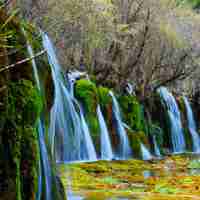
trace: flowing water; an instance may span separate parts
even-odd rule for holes
[[[51,172],[51,167],[49,159],[45,141],[44,130],[44,126],[41,119],[40,119],[38,123],[37,132],[38,130],[39,138],[40,154],[39,171],[38,184],[38,188],[37,199],[39,200],[41,199],[42,187],[42,172],[44,173],[45,185],[45,199],[47,200],[51,200],[52,183]],[[37,67],[35,60],[36,59],[33,59],[31,60],[34,73],[35,80],[39,91],[41,90],[39,77]],[[33,50],[30,44],[27,44],[27,45],[28,52],[31,58],[32,56],[33,58],[34,54]]]
[[[104,160],[111,160],[113,157],[113,153],[110,139],[108,129],[104,118],[101,110],[100,105],[98,105],[97,110],[97,114],[99,122],[101,133],[101,159]]]
[[[82,125],[84,137],[84,142],[86,145],[86,149],[85,149],[87,153],[87,160],[92,161],[96,161],[97,159],[96,151],[95,150],[92,140],[88,126],[84,117],[83,109],[81,107],[80,112]]]
[[[116,98],[113,93],[113,92],[109,91],[111,92],[109,93],[112,98],[113,104],[113,112],[115,120],[116,120],[117,132],[119,136],[120,141],[119,145],[119,149],[116,156],[120,159],[127,159],[131,157],[132,153],[131,148],[130,146],[128,137],[126,131],[124,127],[124,124],[121,117],[120,108]]]
[[[79,79],[81,77],[87,77],[88,79],[88,76],[86,72],[81,72],[76,70],[74,71],[70,71],[70,72],[66,74],[66,78],[69,86],[69,90],[72,97],[74,97],[74,85],[77,79]]]
[[[165,87],[161,87],[158,91],[166,106],[170,122],[171,134],[171,140],[174,154],[175,153],[181,153],[185,151],[185,140],[181,121],[181,117],[179,109],[175,99],[171,93]]]
[[[153,158],[151,154],[147,148],[143,143],[140,144],[142,155],[142,159],[145,160],[151,160]]]
[[[40,149],[40,153],[41,157],[42,165],[45,181],[45,199],[47,200],[51,200],[52,190],[52,186],[51,167],[50,163],[46,146],[44,136],[44,127],[41,121],[41,119],[38,124],[39,141]]]
[[[154,151],[154,152],[157,157],[161,157],[161,155],[159,147],[157,142],[156,139],[155,134],[153,137]]]
[[[192,109],[188,100],[186,97],[183,97],[186,109],[187,117],[189,131],[190,133],[192,138],[193,150],[196,153],[200,153],[200,138],[198,133],[197,130],[196,124],[194,118]]]
[[[79,106],[77,102],[69,91],[58,61],[55,53],[53,45],[50,39],[47,34],[42,33],[43,41],[43,45],[47,52],[50,65],[51,65],[52,74],[54,85],[54,103],[51,112],[51,119],[49,133],[52,154],[55,155],[57,161],[60,162],[78,161],[87,159],[95,160],[94,151],[93,145],[90,136],[88,128],[87,128],[83,113],[79,114],[78,110]]]

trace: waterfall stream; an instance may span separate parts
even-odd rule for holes
[[[52,155],[55,151],[57,161],[62,162],[76,161],[83,160],[87,159],[96,160],[95,152],[90,134],[85,121],[83,113],[79,113],[78,111],[79,106],[76,100],[73,96],[73,92],[70,93],[67,87],[67,83],[64,78],[62,74],[61,68],[57,59],[53,44],[47,34],[42,33],[43,41],[43,45],[46,50],[48,55],[49,63],[51,66],[52,74],[54,85],[55,90],[54,95],[54,103],[51,112],[51,119],[49,133]],[[72,92],[74,90],[71,88]]]
[[[38,188],[37,199],[39,200],[41,199],[42,187],[42,172],[44,173],[45,183],[45,199],[47,200],[51,200],[52,185],[51,168],[50,162],[45,141],[44,130],[44,126],[41,119],[39,119],[37,128],[39,140],[40,152],[40,158],[39,169]],[[36,59],[33,59],[31,60],[35,79],[38,90],[41,91],[40,82],[37,67],[35,60]],[[30,44],[27,44],[27,49],[30,56],[31,57],[35,56],[34,55],[33,50]]]
[[[144,144],[142,143],[140,144],[142,156],[143,161],[144,160],[151,160],[153,158],[151,154]]]
[[[97,157],[94,145],[92,141],[91,135],[87,124],[84,116],[83,110],[81,107],[80,112],[82,125],[84,138],[84,143],[86,144],[85,148],[86,147],[85,151],[87,152],[87,156],[88,156],[86,160],[91,161],[96,161],[97,159]]]
[[[156,138],[155,134],[153,137],[154,151],[155,155],[159,157],[161,157],[160,149],[159,148]]]
[[[38,124],[39,141],[40,147],[41,157],[43,169],[45,181],[45,199],[47,200],[51,200],[52,198],[51,199],[52,193],[51,195],[52,190],[52,186],[51,167],[50,163],[46,146],[44,138],[44,128],[43,128],[41,120],[40,120]]]
[[[132,151],[129,142],[128,136],[124,127],[124,123],[122,121],[119,105],[116,98],[113,93],[113,92],[109,91],[111,92],[109,93],[112,98],[113,104],[113,111],[114,117],[116,121],[117,128],[117,132],[119,136],[120,142],[119,147],[119,151],[118,151],[116,156],[120,159],[127,159],[131,157],[132,153]]]
[[[171,129],[171,140],[174,154],[175,153],[181,153],[185,151],[185,146],[186,148],[185,141],[181,120],[181,117],[179,109],[175,99],[171,93],[164,87],[162,87],[158,89],[158,91],[165,104],[167,108],[167,112],[169,117]]]
[[[104,160],[111,160],[113,157],[113,153],[110,139],[108,129],[104,118],[101,110],[100,105],[98,105],[97,110],[97,114],[99,122],[101,134],[101,159]]]
[[[187,118],[189,131],[191,135],[192,139],[193,148],[193,152],[198,153],[200,153],[200,137],[197,131],[196,124],[194,118],[192,109],[188,100],[186,97],[183,97],[184,103],[186,108]]]

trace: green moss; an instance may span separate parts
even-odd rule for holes
[[[153,137],[151,138],[155,137],[155,138],[160,150],[162,151],[162,149],[164,141],[163,139],[164,133],[162,129],[163,128],[161,128],[156,124],[150,124],[149,127],[149,134]]]
[[[11,83],[9,87],[8,101],[8,105],[7,114],[11,119],[15,119],[17,123],[33,125],[33,127],[36,123],[42,108],[42,102],[38,92],[36,88],[33,86],[31,81],[25,80],[20,80],[19,82],[15,83]]]
[[[98,103],[98,99],[97,88],[95,84],[88,80],[82,79],[76,82],[75,90],[75,94],[78,100],[79,100],[83,103],[85,111],[88,113],[96,113],[96,108]]]
[[[147,142],[147,138],[144,132],[138,132],[132,133],[134,132],[129,132],[128,134],[131,148],[132,148],[134,156],[138,158],[142,158],[141,149],[141,145],[140,147],[141,143],[142,143],[146,144]]]
[[[141,106],[137,100],[135,96],[128,95],[124,95],[119,97],[119,101],[123,114],[124,120],[131,128],[132,129],[137,131],[141,130],[144,130],[144,128],[142,112]]]
[[[101,107],[104,108],[108,105],[112,103],[112,99],[110,95],[109,94],[110,89],[105,87],[102,87],[102,86],[98,88],[98,92],[99,100]]]
[[[38,172],[40,156],[39,153],[39,148],[38,141],[37,132],[35,128],[30,126],[26,126],[23,130],[21,145],[21,152],[22,156],[21,161],[21,171],[22,175],[23,191],[27,191],[23,194],[23,199],[27,199],[30,195],[34,200],[36,197],[37,186],[38,180]],[[28,151],[26,150],[29,149]]]
[[[179,97],[177,100],[179,107],[181,115],[182,120],[183,130],[184,135],[187,149],[191,150],[192,152],[192,141],[190,132],[188,128],[188,125],[187,112],[185,104],[184,99],[183,97]]]
[[[112,109],[112,99],[110,95],[109,96],[110,89],[105,87],[100,86],[99,88],[98,86],[98,91],[99,101],[103,115],[110,133],[113,133],[115,130],[114,126],[113,128]],[[116,135],[115,133],[114,135]]]
[[[6,141],[3,148],[6,159],[5,166],[8,166],[5,170],[5,174],[9,177],[10,181],[14,183],[15,187],[16,200],[27,199],[35,199],[36,197],[37,187],[39,155],[39,151],[38,140],[35,126],[41,110],[42,105],[40,97],[37,90],[33,85],[31,81],[25,80],[21,80],[17,82],[11,82],[8,86],[8,92],[6,110],[4,114],[5,119],[5,123],[3,129],[3,140]],[[14,192],[14,188],[11,188],[12,192]]]
[[[96,85],[90,81],[88,80],[82,79],[78,81],[77,80],[75,87],[75,95],[80,102],[82,103],[85,113],[86,120],[88,123],[91,134],[93,139],[96,144],[97,150],[100,150],[100,143],[99,136],[100,130],[98,121],[97,116],[97,111],[96,113],[97,107],[97,106],[99,103],[98,95],[98,91]]]

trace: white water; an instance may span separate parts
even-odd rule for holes
[[[200,153],[200,139],[199,135],[197,131],[196,124],[194,118],[192,109],[188,100],[186,97],[183,97],[185,106],[186,108],[187,118],[189,131],[190,133],[192,138],[193,150],[196,153]]]
[[[48,58],[51,66],[52,74],[54,85],[54,103],[51,112],[51,116],[49,134],[50,141],[52,154],[55,155],[57,162],[66,162],[84,160],[96,160],[94,152],[93,144],[82,112],[80,117],[78,110],[79,105],[70,93],[67,87],[67,83],[64,81],[64,77],[62,73],[61,68],[57,59],[54,49],[53,45],[50,39],[47,34],[42,33],[43,41],[43,45],[47,52]]]
[[[51,200],[52,184],[51,171],[51,167],[49,159],[45,141],[44,131],[44,127],[41,118],[38,123],[37,132],[38,130],[39,137],[40,155],[39,169],[38,186],[37,199],[39,200],[41,199],[42,187],[42,172],[44,173],[45,183],[45,199],[47,200]],[[31,60],[34,73],[34,75],[39,92],[41,90],[40,86],[40,82],[38,73],[37,66],[35,60],[36,59],[33,59]],[[28,52],[31,58],[32,57],[34,56],[34,54],[31,46],[28,42],[27,46]]]
[[[97,114],[99,122],[101,133],[101,159],[104,160],[112,160],[113,156],[113,153],[110,139],[108,129],[105,121],[101,110],[100,105],[98,105],[97,110]]]
[[[151,154],[144,144],[142,143],[140,144],[142,156],[143,161],[144,160],[151,160],[152,159],[152,155]]]
[[[113,112],[115,120],[116,120],[117,132],[119,136],[120,141],[119,145],[119,149],[116,156],[120,159],[127,159],[131,157],[132,153],[129,142],[128,136],[124,127],[124,123],[122,121],[119,105],[116,98],[112,92],[110,91],[109,93],[112,98],[113,104]]]
[[[186,148],[185,141],[181,120],[181,117],[179,109],[175,99],[171,93],[164,87],[162,87],[158,89],[158,91],[161,97],[164,101],[165,105],[166,105],[169,118],[171,127],[171,139],[173,151],[175,153],[181,153],[185,151],[185,146]]]
[[[156,156],[161,157],[161,155],[159,147],[157,142],[156,139],[155,134],[153,137],[154,151]]]

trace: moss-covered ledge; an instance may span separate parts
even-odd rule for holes
[[[5,118],[5,121],[1,131],[1,142],[0,146],[3,146],[2,151],[0,156],[4,160],[0,164],[2,171],[4,190],[0,192],[2,192],[3,198],[11,200],[14,199],[18,200],[27,199],[36,199],[37,188],[38,178],[38,165],[40,157],[39,154],[39,147],[36,129],[36,125],[42,106],[41,99],[37,89],[34,87],[32,82],[27,80],[20,80],[16,82],[10,82],[8,85],[8,93],[5,112],[0,114]]]
[[[100,131],[99,124],[97,116],[97,107],[99,103],[98,92],[97,88],[95,84],[89,80],[83,79],[81,79],[77,81],[75,87],[75,94],[76,98],[80,101],[83,106],[85,114],[86,120],[88,123],[91,134],[92,137],[96,147],[97,147],[97,151],[100,151]]]

